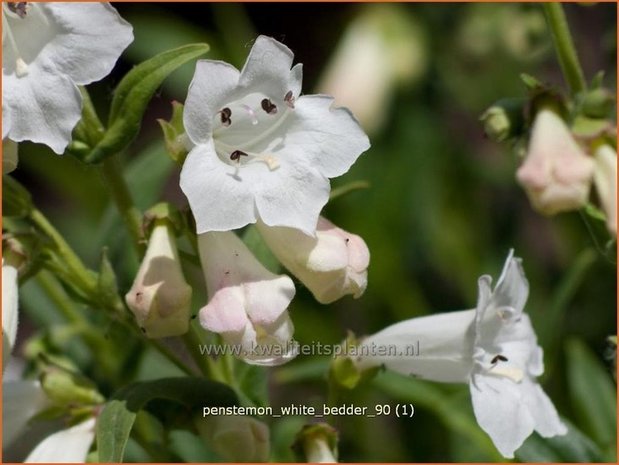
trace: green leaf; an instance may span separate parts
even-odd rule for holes
[[[192,44],[164,52],[136,66],[124,77],[115,90],[110,111],[108,128],[103,138],[84,160],[89,163],[96,163],[107,157],[125,149],[138,133],[146,107],[153,95],[168,75],[185,63],[207,52],[210,47],[206,44]]]
[[[597,445],[588,437],[579,430],[572,424],[564,418],[562,418],[563,423],[568,427],[568,431],[566,435],[549,438],[543,438],[536,433],[529,437],[521,447],[516,452],[517,459],[524,462],[546,462],[561,463],[568,462],[572,463],[577,462],[604,462],[602,453]]]
[[[608,372],[591,351],[581,341],[573,339],[567,342],[566,350],[567,354],[568,380],[568,387],[570,396],[581,427],[598,445],[604,449],[613,444],[616,437],[616,394],[615,387]]]
[[[146,406],[150,401],[158,399],[171,401],[182,405],[198,414],[201,407],[216,406],[231,406],[237,404],[237,397],[229,387],[223,384],[204,379],[182,377],[184,378],[168,378],[147,382],[135,383],[119,390],[111,400],[106,404],[99,417],[97,424],[97,443],[100,461],[105,463],[122,461],[127,442],[138,412]]]

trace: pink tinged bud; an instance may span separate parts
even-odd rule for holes
[[[609,145],[603,145],[598,148],[595,153],[595,163],[594,181],[599,198],[607,217],[607,227],[610,232],[617,235],[617,155],[615,150]]]
[[[125,297],[126,303],[134,314],[137,322],[149,338],[156,338],[178,336],[187,333],[189,326],[192,289],[186,282],[182,271],[175,241],[167,224],[163,223],[155,226],[152,231],[146,253],[132,287]]]
[[[296,355],[295,348],[291,342],[294,329],[288,314],[287,309],[295,294],[294,284],[288,276],[271,273],[256,259],[242,241],[232,232],[209,232],[198,236],[198,244],[210,302],[199,312],[201,325],[207,330],[221,334],[226,343],[241,350],[234,354],[250,364],[274,366],[285,363]]]
[[[258,227],[264,239],[279,261],[306,286],[320,303],[328,304],[348,294],[358,299],[364,292],[367,285],[367,270],[370,258],[369,250],[361,237],[347,232],[337,227],[321,216],[317,224],[316,237],[308,236],[296,229],[284,227],[271,227],[258,222]]]
[[[583,151],[573,137],[562,119],[555,113],[548,109],[543,109],[536,115],[533,125],[526,159],[517,172],[517,180],[524,188],[534,208],[543,214],[552,215],[560,212],[573,210],[583,207],[587,201],[594,169],[594,164],[590,157]]]

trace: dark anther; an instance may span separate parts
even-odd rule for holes
[[[491,361],[491,364],[495,364],[499,362],[498,361],[506,362],[508,361],[507,357],[506,357],[502,355],[497,355],[493,357]]]
[[[293,95],[293,93],[291,90],[287,92],[284,98],[285,103],[291,108],[295,109],[294,108],[295,99]]]
[[[277,106],[271,102],[268,98],[266,98],[261,101],[261,106],[264,111],[268,114],[276,114],[278,110],[277,111]]]
[[[247,156],[247,154],[239,150],[236,150],[230,154],[230,159],[234,161],[239,161],[240,163],[240,157],[243,156]]]
[[[222,126],[226,127],[230,126],[231,122],[231,112],[230,108],[226,107],[220,111],[220,115]]]
[[[25,18],[27,14],[27,10],[28,2],[7,2],[7,6],[10,11],[16,14],[21,18]]]

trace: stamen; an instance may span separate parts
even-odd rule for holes
[[[499,361],[506,362],[508,361],[507,357],[504,356],[499,354],[499,355],[494,356],[491,361],[492,366],[493,365],[496,365]]]
[[[22,58],[17,58],[16,63],[16,76],[19,78],[26,76],[28,74],[29,70],[28,66]]]
[[[289,90],[286,94],[284,98],[284,101],[287,105],[289,107],[292,109],[296,108],[295,107],[294,105],[295,103],[295,98],[294,98],[292,90]]]
[[[226,127],[230,126],[231,122],[232,122],[231,117],[231,112],[230,108],[226,107],[219,112],[220,114],[220,119],[223,126]]]
[[[248,156],[248,154],[239,150],[234,150],[230,155],[230,160],[234,161],[238,161],[240,164],[240,157],[243,156]]]
[[[279,168],[280,165],[278,161],[274,156],[270,155],[266,155],[264,156],[260,156],[255,158],[255,161],[260,161],[265,163],[271,171],[275,170],[275,169]]]
[[[268,98],[266,98],[261,101],[261,108],[268,114],[272,114],[270,115],[276,114],[278,110],[276,105],[271,102]]]
[[[258,123],[258,118],[257,118],[255,113],[252,108],[245,104],[241,104],[241,108],[242,106],[247,112],[250,116],[252,124],[253,125],[257,125]]]
[[[490,368],[489,372],[493,374],[503,376],[508,378],[513,381],[518,383],[522,381],[524,377],[524,373],[521,369],[513,367],[502,365],[495,365]]]
[[[9,10],[13,13],[14,13],[19,17],[23,19],[27,16],[28,4],[28,2],[7,2],[7,6]]]

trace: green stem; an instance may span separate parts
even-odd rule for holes
[[[195,327],[190,323],[189,331],[183,336],[184,343],[196,364],[206,378],[217,380],[220,378],[219,374],[214,370],[215,366],[209,362],[210,357],[207,355],[203,355],[200,351],[200,345],[202,344],[202,340],[197,333]]]
[[[108,157],[102,163],[102,173],[108,185],[111,195],[132,238],[133,244],[140,258],[144,253],[145,249],[141,230],[142,222],[142,216],[140,212],[134,205],[133,200],[122,174],[118,161],[116,157]]]
[[[62,258],[67,268],[71,273],[77,287],[81,288],[85,293],[95,292],[96,288],[96,278],[93,272],[87,269],[72,249],[54,227],[38,209],[33,208],[30,213],[30,218],[33,223],[37,227],[51,239],[55,246],[59,256]]]
[[[570,88],[572,95],[578,94],[586,90],[586,83],[582,69],[580,64],[565,15],[562,5],[558,2],[543,4],[544,11],[548,25],[549,25],[554,44],[564,76]]]

